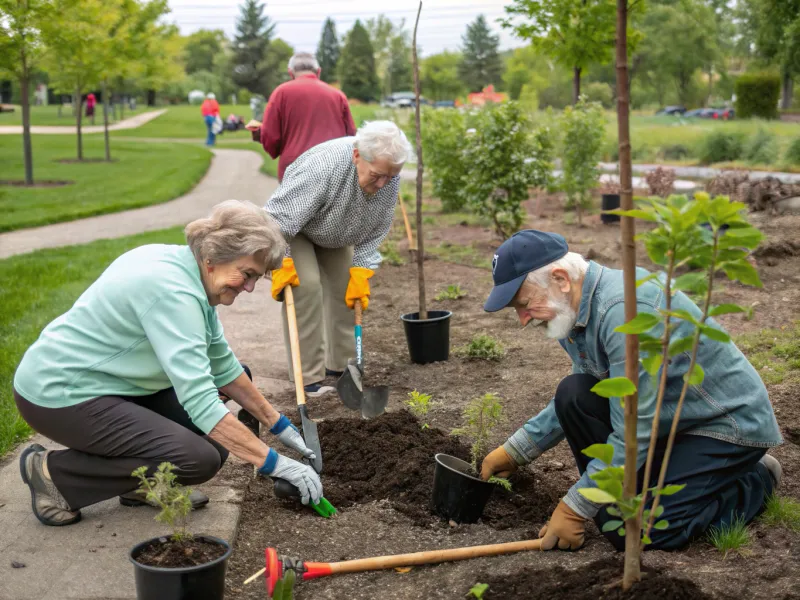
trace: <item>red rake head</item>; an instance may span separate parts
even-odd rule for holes
[[[268,593],[268,598],[272,598],[273,593],[276,583],[283,578],[283,562],[278,556],[276,549],[270,547],[265,550],[266,565],[265,582]]]

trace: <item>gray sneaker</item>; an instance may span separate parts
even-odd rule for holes
[[[143,495],[135,491],[126,494],[120,495],[119,500],[123,506],[134,507],[148,505],[156,508],[160,508],[156,503],[148,501]],[[189,496],[193,510],[201,508],[208,504],[209,500],[208,496],[199,491],[193,490]]]
[[[54,526],[63,526],[72,524],[81,520],[81,511],[72,511],[64,498],[51,480],[44,475],[43,465],[46,455],[46,449],[37,443],[25,449],[20,456],[20,472],[24,483],[28,485],[31,493],[32,509],[37,519],[45,525]]]
[[[768,471],[774,483],[774,490],[778,489],[780,485],[782,477],[782,468],[778,460],[774,457],[766,453],[759,461]]]

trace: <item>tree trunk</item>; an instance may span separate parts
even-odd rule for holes
[[[63,100],[63,96],[59,95],[59,101],[57,113],[59,120],[62,116]]]
[[[20,78],[22,119],[23,127],[23,148],[25,179],[25,185],[33,185],[32,141],[30,127],[30,115],[29,92],[30,82],[26,58],[23,53],[22,60],[22,77]]]
[[[105,158],[107,162],[111,162],[109,132],[109,100],[107,83],[105,80],[102,85],[104,126]]]
[[[709,106],[713,92],[713,67],[709,65],[708,74],[708,91],[705,104],[707,106]]]
[[[76,120],[77,144],[77,159],[82,162],[83,158],[82,137],[81,123],[82,125],[82,97],[80,87],[78,87],[75,94],[76,100],[75,104],[77,113]]]
[[[621,205],[622,210],[633,210],[631,149],[629,121],[629,96],[627,54],[627,0],[617,0],[616,50],[617,108]],[[637,438],[638,394],[634,393],[624,399],[625,460],[623,497],[627,499],[635,497],[637,493]],[[621,221],[622,264],[624,275],[624,305],[626,322],[632,321],[637,315],[634,227],[634,218],[622,216]],[[625,522],[626,536],[623,583],[623,590],[627,590],[640,579],[640,538],[641,526],[638,514]],[[626,334],[626,359],[625,376],[638,387],[639,350],[637,334]]]
[[[417,259],[419,302],[419,320],[427,319],[426,299],[424,269],[424,243],[422,209],[423,164],[421,134],[420,107],[420,87],[419,68],[417,50],[417,32],[420,15],[422,8],[422,2],[420,1],[413,34],[412,53],[414,75],[415,103],[416,150],[417,158],[416,197]]]
[[[580,95],[581,81],[581,75],[582,69],[579,67],[574,67],[573,72],[573,103],[574,105],[578,103]]]
[[[147,93],[147,106],[152,107],[156,105],[156,91],[154,90],[148,90]]]
[[[782,109],[787,109],[791,108],[793,92],[793,81],[790,73],[786,69],[782,75],[782,83],[781,106]]]

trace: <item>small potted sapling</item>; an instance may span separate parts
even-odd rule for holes
[[[188,517],[191,510],[190,489],[178,483],[173,464],[165,462],[160,465],[151,478],[147,476],[148,467],[142,466],[131,474],[141,482],[137,492],[158,505],[161,509],[154,519],[171,527],[172,535],[153,538],[138,544],[131,549],[129,557],[134,566],[137,595],[138,600],[181,600],[190,598],[194,600],[223,600],[227,562],[232,550],[225,540],[206,535],[192,535],[187,528]]]
[[[499,396],[488,393],[471,401],[464,411],[464,426],[453,430],[452,435],[470,437],[473,441],[471,448],[471,463],[443,453],[435,455],[434,487],[432,500],[434,511],[441,516],[456,522],[473,523],[479,519],[496,485],[508,490],[512,489],[510,482],[504,478],[492,477],[488,482],[479,478],[478,466],[487,453],[492,432],[495,427],[505,420]]]
[[[419,294],[419,308],[417,312],[408,313],[401,316],[404,326],[411,362],[418,364],[449,360],[449,337],[451,312],[444,310],[427,310],[424,270],[424,244],[422,204],[423,162],[420,117],[420,94],[419,71],[417,52],[417,29],[419,18],[418,12],[413,35],[412,50],[413,68],[416,100],[415,108],[416,144],[417,164],[416,193],[417,266]]]

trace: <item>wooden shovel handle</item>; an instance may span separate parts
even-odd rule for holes
[[[306,404],[299,343],[299,339],[295,307],[291,285],[287,285],[284,289],[284,301],[286,309],[292,359],[292,363],[297,401],[298,406]]]
[[[455,561],[487,556],[493,556],[541,549],[541,539],[505,543],[432,551],[426,551],[406,554],[375,557],[330,563],[331,574],[350,573],[394,568],[407,566]]]
[[[355,321],[355,326],[362,326],[362,304],[360,299],[355,301],[354,305]]]
[[[417,250],[416,244],[414,242],[409,220],[407,212],[403,202],[402,197],[400,193],[398,193],[398,201],[400,205],[404,221],[406,231],[409,243],[409,250]]]

